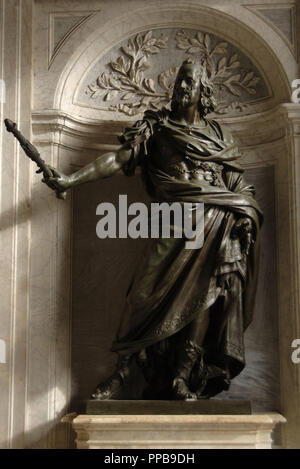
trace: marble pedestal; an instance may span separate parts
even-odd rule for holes
[[[79,415],[72,420],[72,425],[77,435],[76,442],[78,449],[227,449],[231,448],[244,449],[272,449],[271,433],[277,423],[286,421],[279,413],[268,413],[268,414],[236,415],[147,415]]]

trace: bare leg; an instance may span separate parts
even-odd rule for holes
[[[189,389],[188,383],[189,383],[191,373],[195,363],[199,356],[203,355],[201,346],[202,346],[209,324],[209,316],[210,312],[209,309],[204,311],[183,330],[181,335],[182,339],[179,343],[177,355],[177,364],[175,372],[175,377],[173,381],[173,397],[176,399],[186,400],[191,399],[197,399],[197,395]]]

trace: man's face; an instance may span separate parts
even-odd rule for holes
[[[190,65],[185,65],[179,70],[175,85],[175,90],[174,90],[176,102],[177,102],[180,108],[187,108],[198,104],[200,97],[201,92],[200,87],[200,83],[199,72],[197,69],[197,67],[192,64]]]

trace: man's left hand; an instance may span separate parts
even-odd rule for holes
[[[232,237],[235,238],[240,238],[243,254],[244,252],[247,256],[249,253],[251,245],[253,242],[253,229],[252,222],[250,218],[244,217],[245,218],[240,218],[235,224],[232,231]]]

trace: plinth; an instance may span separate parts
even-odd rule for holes
[[[88,414],[76,416],[72,421],[73,428],[77,434],[76,444],[78,449],[224,449],[228,448],[247,449],[272,449],[272,432],[276,424],[286,422],[285,418],[277,413],[251,414],[248,401],[220,400],[210,400],[208,401],[88,401],[87,406]]]

